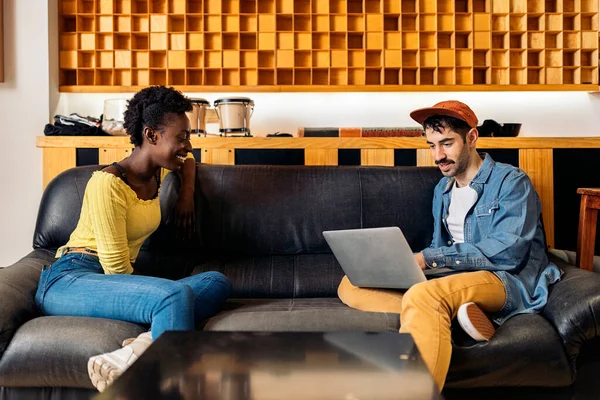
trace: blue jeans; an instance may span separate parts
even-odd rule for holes
[[[79,316],[114,319],[143,324],[150,324],[153,340],[157,339],[165,330],[194,330],[195,322],[208,318],[217,312],[230,293],[231,284],[225,276],[218,272],[207,272],[195,275],[176,281],[154,277],[135,275],[105,275],[97,257],[80,253],[70,253],[63,256],[42,271],[35,298],[36,303],[44,315]]]

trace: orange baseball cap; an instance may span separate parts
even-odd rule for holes
[[[478,118],[469,106],[459,101],[453,100],[446,101],[440,102],[431,107],[418,109],[411,112],[409,116],[422,125],[428,117],[437,115],[454,117],[467,123],[472,128],[477,128],[478,122]]]

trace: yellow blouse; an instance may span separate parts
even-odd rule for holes
[[[161,218],[160,205],[158,196],[150,200],[140,200],[134,190],[130,187],[120,178],[108,172],[96,171],[89,180],[85,190],[80,219],[67,244],[58,249],[56,257],[60,257],[65,249],[69,247],[83,247],[97,251],[99,259],[105,274],[130,274],[134,271],[132,266],[138,255],[142,244],[159,226]],[[170,171],[162,168],[161,173],[161,181]],[[188,158],[193,158],[192,153],[188,153]]]
[[[88,182],[85,192],[79,221],[67,244],[58,249],[57,257],[61,256],[64,249],[68,247],[85,247],[98,252],[99,260],[106,274],[130,274],[134,271],[132,265],[136,259],[142,244],[147,237],[159,227],[161,216],[158,196],[151,200],[139,200],[134,190],[129,187],[122,179],[110,173],[99,171],[95,171]]]

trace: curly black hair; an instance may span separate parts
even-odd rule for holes
[[[146,126],[155,129],[160,129],[166,123],[165,118],[168,113],[181,114],[192,110],[192,102],[180,92],[171,87],[159,86],[151,86],[141,90],[132,97],[128,102],[128,107],[124,114],[124,127],[129,135],[131,143],[135,146],[141,146],[143,142],[143,131]]]
[[[466,134],[472,129],[465,121],[454,117],[441,115],[435,115],[427,118],[423,123],[423,136],[425,136],[425,129],[430,128],[435,131],[441,133],[441,129],[447,128],[459,134],[466,143]]]

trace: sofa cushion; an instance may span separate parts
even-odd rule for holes
[[[2,312],[0,314],[0,358],[8,345],[17,329],[24,323],[31,319],[39,316],[40,312],[34,301],[34,297],[43,265],[48,265],[54,261],[54,252],[42,249],[36,249],[12,265],[8,267],[0,269],[0,299]]]
[[[505,386],[552,386],[557,387],[570,385],[574,379],[560,336],[549,322],[539,314],[522,314],[509,319],[499,327],[490,341],[477,343],[469,342],[462,344],[455,340],[450,368],[445,387],[482,387]]]
[[[221,331],[323,331],[399,331],[399,315],[390,313],[379,313],[363,312],[349,308],[336,298],[314,298],[306,299],[229,299],[224,310],[207,321],[204,330]]]
[[[223,256],[201,264],[195,267],[193,274],[212,270],[221,272],[231,280],[233,289],[231,297],[274,298],[300,298],[323,297],[337,297],[337,288],[344,274],[333,254],[321,254],[279,255],[247,257]]]
[[[87,361],[92,356],[120,348],[123,340],[129,337],[135,337],[145,331],[144,327],[131,323],[108,319],[76,317],[38,317],[24,324],[18,329],[0,361],[0,386],[24,387],[37,386],[93,387],[87,374]]]

